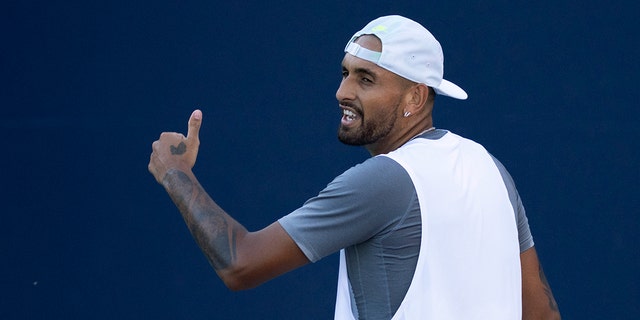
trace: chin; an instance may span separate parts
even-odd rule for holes
[[[337,136],[338,140],[342,143],[347,145],[358,146],[356,137],[355,137],[351,135],[346,131],[341,128],[338,131]]]
[[[350,134],[341,130],[340,130],[337,137],[339,141],[346,145],[355,146],[362,146],[367,144],[365,140],[360,136],[352,134]]]

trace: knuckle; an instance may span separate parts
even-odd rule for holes
[[[160,139],[171,139],[169,138],[177,136],[181,135],[175,132],[162,132],[160,136]]]

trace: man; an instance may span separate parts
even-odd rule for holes
[[[456,85],[443,79],[443,57],[440,45],[426,29],[414,21],[396,15],[375,19],[353,36],[346,46],[342,67],[343,78],[336,95],[343,113],[337,137],[345,144],[364,146],[373,157],[337,177],[321,192],[298,209],[259,231],[249,232],[216,204],[201,187],[192,171],[197,155],[202,114],[198,109],[191,114],[187,136],[164,132],[154,144],[148,169],[164,187],[179,209],[196,241],[222,280],[233,290],[252,288],[279,275],[340,250],[340,270],[335,319],[521,319],[542,319],[559,318],[557,307],[538,261],[522,204],[507,170],[479,144],[433,126],[432,111],[436,94],[466,100],[467,94]]]

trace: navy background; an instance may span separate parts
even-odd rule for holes
[[[184,131],[192,109],[202,108],[204,116],[196,174],[212,197],[251,230],[259,229],[298,207],[344,170],[369,157],[363,149],[343,146],[334,138],[340,115],[334,95],[339,82],[342,50],[350,35],[379,15],[403,14],[425,24],[442,43],[445,53],[445,77],[466,89],[470,97],[466,102],[441,97],[436,101],[435,124],[482,143],[510,169],[526,206],[537,249],[565,319],[637,319],[640,315],[638,235],[638,135],[638,5],[633,1],[555,1],[547,3],[516,1],[379,2],[341,1],[235,3],[206,1],[6,1],[0,7],[1,50],[0,133],[3,143],[0,238],[0,319],[148,319],[327,319],[332,316],[338,257],[334,255],[249,291],[234,293],[227,290],[206,262],[167,195],[146,170],[152,143],[162,131]]]

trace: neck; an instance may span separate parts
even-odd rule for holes
[[[431,127],[421,132],[410,139],[408,140],[412,140],[419,136],[420,136],[428,132],[433,131],[436,129],[435,127],[431,126]]]
[[[394,139],[392,136],[388,136],[373,143],[365,146],[368,152],[373,156],[384,154],[391,152],[397,149],[409,141],[424,133],[435,130],[435,127],[432,126],[432,122],[430,121],[425,125],[419,126],[415,126],[404,132]]]

